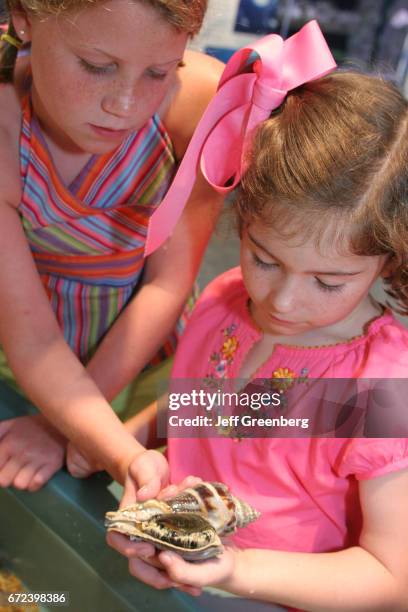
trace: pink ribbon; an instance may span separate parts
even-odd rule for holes
[[[197,127],[173,181],[165,197],[150,219],[145,250],[145,257],[156,250],[171,234],[181,214],[195,182],[199,162],[204,177],[217,192],[225,194],[235,188],[245,170],[245,151],[250,142],[253,129],[270,116],[272,110],[280,106],[289,91],[309,81],[322,77],[335,68],[336,64],[316,21],[311,21],[298,32],[285,41],[277,34],[268,35],[252,45],[239,50],[231,57],[224,70],[216,94],[208,106]],[[250,65],[250,58],[254,54],[254,62]]]

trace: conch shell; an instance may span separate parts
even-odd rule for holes
[[[133,540],[152,542],[157,549],[175,551],[187,560],[200,561],[222,554],[223,547],[219,536],[226,536],[247,525],[259,517],[259,513],[247,503],[233,496],[226,485],[218,482],[201,482],[197,486],[185,489],[171,499],[163,500],[152,499],[142,503],[132,505],[118,511],[107,513],[105,525],[109,531],[116,531],[128,536]]]

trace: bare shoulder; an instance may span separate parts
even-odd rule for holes
[[[163,121],[174,145],[177,157],[182,157],[198,122],[216,91],[224,66],[220,61],[205,54],[193,51],[186,51],[184,58],[184,66],[179,70],[177,87],[174,92],[170,105],[163,115]]]
[[[0,185],[1,201],[5,201],[14,206],[18,206],[20,199],[21,192],[19,162],[19,144],[21,125],[21,105],[17,94],[13,85],[3,84],[0,87]]]

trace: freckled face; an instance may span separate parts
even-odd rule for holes
[[[186,33],[179,32],[162,18],[157,11],[137,1],[111,0],[74,13],[63,13],[58,16],[30,17],[31,59],[33,82],[32,92],[34,109],[45,132],[63,149],[100,154],[116,148],[129,132],[141,128],[156,111],[175,81],[178,62],[182,59],[188,37]]]
[[[310,239],[301,245],[296,241],[285,239],[272,229],[258,222],[250,224],[244,231],[241,243],[241,264],[244,281],[251,300],[251,311],[256,322],[266,333],[288,336],[302,334],[317,328],[328,328],[343,321],[345,325],[366,300],[370,288],[380,274],[385,264],[385,256],[377,256],[341,255],[332,244],[325,246],[323,253]]]

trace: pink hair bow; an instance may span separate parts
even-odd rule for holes
[[[289,91],[309,81],[322,77],[337,66],[316,21],[311,21],[298,32],[285,41],[277,34],[268,35],[252,45],[239,50],[231,57],[224,70],[216,94],[208,106],[195,131],[172,184],[162,202],[150,219],[145,251],[146,256],[156,250],[171,234],[181,214],[195,182],[199,162],[204,177],[215,190],[224,194],[235,188],[245,170],[245,151],[251,140],[251,135],[255,127],[268,118],[273,110],[280,106]],[[252,55],[255,59],[251,65]]]

